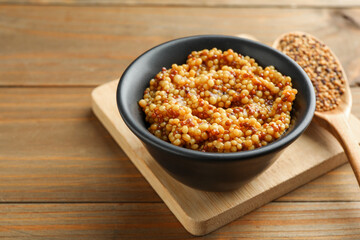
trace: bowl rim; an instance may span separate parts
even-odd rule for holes
[[[271,47],[259,42],[248,39],[235,36],[223,35],[219,35],[194,35],[170,40],[155,46],[146,51],[137,57],[125,70],[119,80],[116,92],[116,99],[119,112],[123,120],[130,130],[142,141],[156,148],[159,148],[163,151],[187,158],[197,159],[197,161],[218,162],[245,161],[272,153],[280,150],[287,146],[297,139],[306,129],[309,125],[314,115],[316,103],[316,99],[312,84],[309,78],[303,69],[292,59],[283,53]],[[276,54],[280,55],[297,68],[301,74],[306,84],[310,90],[309,101],[309,107],[302,121],[285,135],[269,144],[252,150],[225,153],[209,152],[204,152],[177,146],[160,139],[153,135],[145,128],[138,128],[132,121],[128,110],[121,100],[121,92],[124,80],[134,64],[145,55],[148,54],[156,49],[161,48],[169,44],[180,43],[184,41],[197,39],[200,38],[223,38],[239,40],[250,43],[269,50]]]

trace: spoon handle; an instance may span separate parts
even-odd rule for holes
[[[320,123],[324,127],[326,127],[337,139],[341,144],[346,154],[357,180],[360,186],[360,147],[357,140],[353,134],[353,132],[349,124],[348,119],[344,114],[329,115],[331,114],[323,117],[316,122]]]

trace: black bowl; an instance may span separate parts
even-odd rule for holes
[[[311,122],[315,109],[315,95],[312,84],[306,74],[298,64],[282,53],[270,47],[255,41],[230,36],[212,35],[204,35],[181,38],[164,43],[149,50],[133,61],[123,74],[120,80],[117,91],[117,102],[120,114],[129,128],[143,143],[155,160],[174,178],[187,185],[198,189],[210,191],[223,191],[234,190],[269,167],[277,158],[282,151],[286,147],[299,137]],[[253,57],[262,67],[272,65],[283,74],[287,75],[292,78],[293,85],[298,91],[293,107],[292,116],[296,119],[294,124],[284,136],[270,144],[253,150],[233,153],[216,153],[202,152],[175,146],[156,137],[147,130],[144,114],[137,103],[143,96],[143,91],[149,86],[149,82],[163,67],[170,68],[173,63],[180,64],[185,63],[188,55],[195,50],[210,49],[215,47],[222,50],[233,49],[235,52]]]

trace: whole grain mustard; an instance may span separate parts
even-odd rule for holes
[[[163,68],[150,82],[150,86],[144,91],[144,95],[139,104],[146,116],[146,121],[150,124],[149,131],[157,137],[174,145],[207,152],[234,152],[254,149],[266,145],[279,138],[289,127],[291,119],[290,113],[297,91],[292,87],[291,78],[283,75],[272,66],[263,68],[257,64],[255,60],[247,56],[243,56],[230,49],[223,52],[215,48],[210,50],[194,51],[189,55],[185,64],[181,65],[173,64],[170,69]]]

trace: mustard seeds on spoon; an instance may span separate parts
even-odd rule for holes
[[[307,33],[292,32],[282,35],[274,42],[273,47],[284,52],[296,61],[306,72],[309,76],[314,86],[317,98],[316,110],[314,116],[314,120],[321,126],[329,131],[339,142],[342,146],[355,175],[360,186],[360,149],[358,144],[358,140],[353,134],[353,129],[349,121],[350,114],[352,103],[351,93],[346,75],[341,64],[332,51],[319,40]]]
[[[283,36],[277,44],[276,48],[295,60],[304,70],[312,81],[316,95],[316,111],[320,112],[334,110],[339,104],[341,95],[343,95],[345,91],[345,82],[344,75],[333,55],[328,47],[315,38],[306,34],[298,33],[290,33]]]

